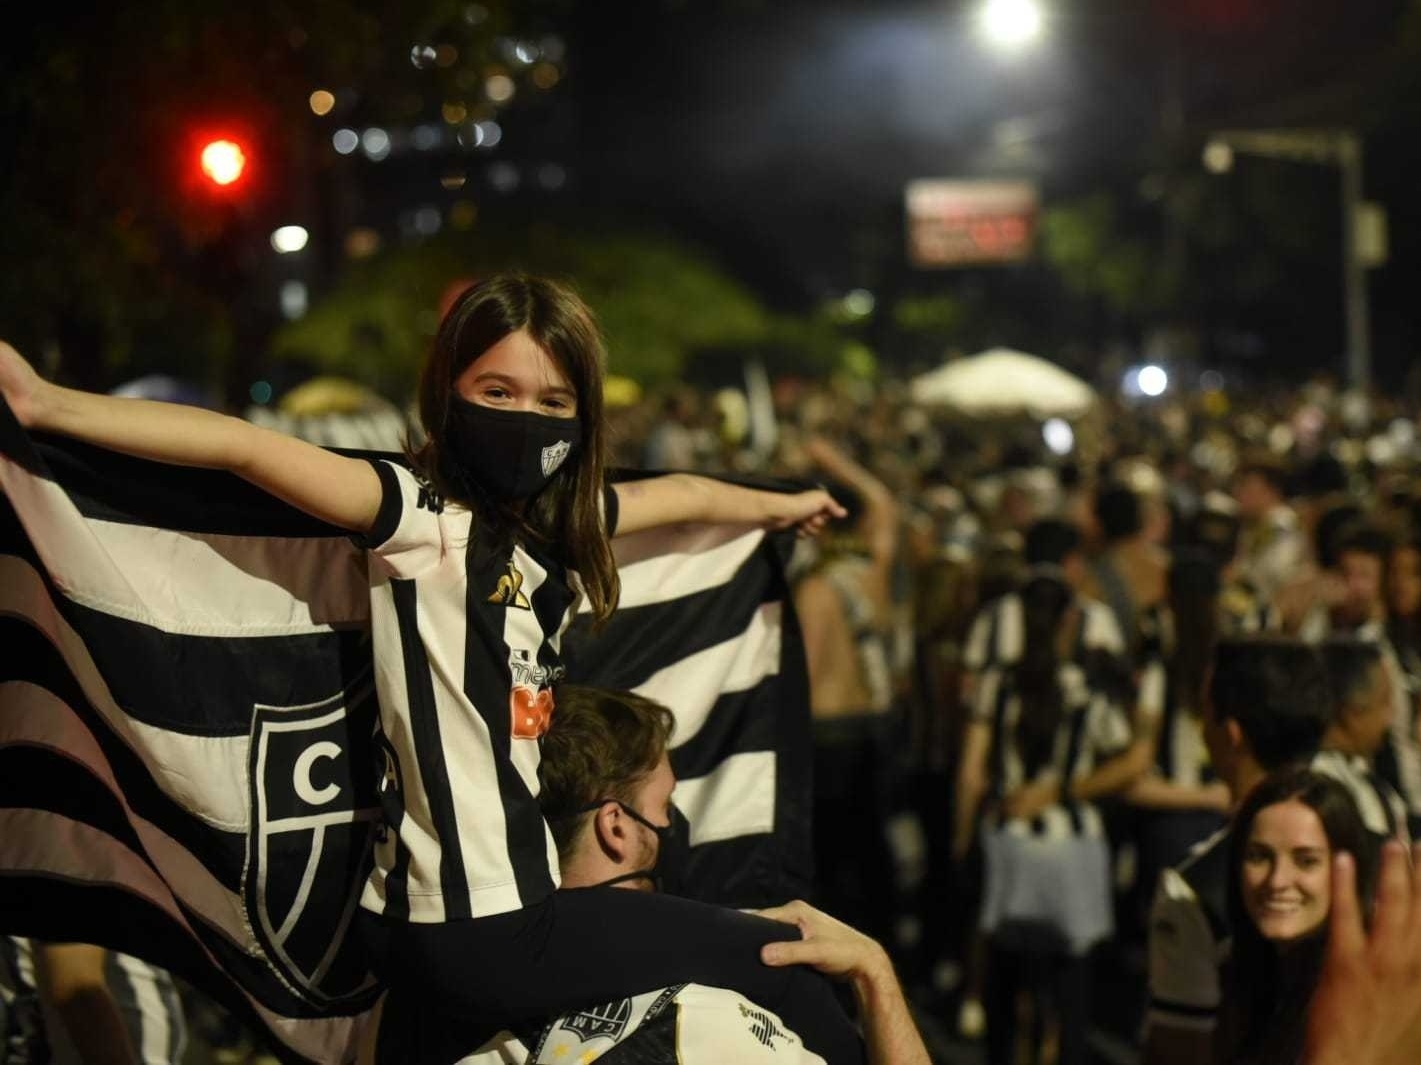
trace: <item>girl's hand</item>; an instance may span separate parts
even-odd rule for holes
[[[44,393],[47,384],[24,358],[8,343],[0,340],[0,390],[21,426],[32,429],[37,423]]]
[[[831,519],[846,517],[847,511],[821,488],[792,494],[775,494],[769,506],[770,512],[767,526],[777,530],[797,526],[799,535],[808,537],[817,536]]]

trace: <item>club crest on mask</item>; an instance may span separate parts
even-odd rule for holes
[[[551,476],[563,463],[571,451],[571,446],[569,442],[564,440],[544,447],[541,453],[541,466],[544,476]]]

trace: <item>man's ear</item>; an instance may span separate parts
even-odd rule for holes
[[[593,814],[593,828],[596,834],[599,847],[608,858],[617,862],[623,862],[630,856],[631,840],[628,823],[630,819],[625,814],[620,805],[614,802],[608,802],[602,804]]]

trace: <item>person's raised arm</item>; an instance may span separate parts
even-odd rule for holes
[[[891,565],[897,550],[898,540],[899,506],[893,494],[880,479],[825,437],[815,436],[810,438],[805,447],[806,454],[829,476],[846,485],[860,496],[864,503],[864,537],[874,562],[885,568]]]
[[[108,985],[104,971],[107,953],[102,947],[85,944],[36,944],[40,996],[57,1012],[84,1065],[135,1065],[140,1060],[132,1044],[117,1003]]]
[[[345,529],[365,533],[373,524],[382,497],[378,475],[368,462],[337,455],[314,445],[216,412],[176,404],[92,394],[59,386],[43,380],[14,348],[0,341],[0,390],[20,424],[28,429],[59,434],[116,451],[171,464],[229,470],[306,513]]]
[[[845,511],[824,491],[819,489],[789,493],[753,489],[691,474],[676,473],[615,485],[618,517],[615,532],[619,536],[650,528],[684,522],[752,524],[771,529],[781,529],[797,526],[802,534],[816,535],[830,518],[845,516]]]
[[[869,1065],[929,1065],[931,1059],[909,1009],[908,1004],[887,952],[873,939],[799,900],[782,906],[760,911],[760,916],[798,926],[802,939],[769,943],[761,949],[762,960],[769,966],[805,964],[832,978],[849,982],[856,997],[863,1026]]]

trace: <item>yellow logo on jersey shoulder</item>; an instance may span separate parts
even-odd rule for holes
[[[529,600],[520,590],[525,578],[510,559],[507,565],[507,572],[499,578],[494,592],[488,596],[487,601],[523,609],[532,609]]]

